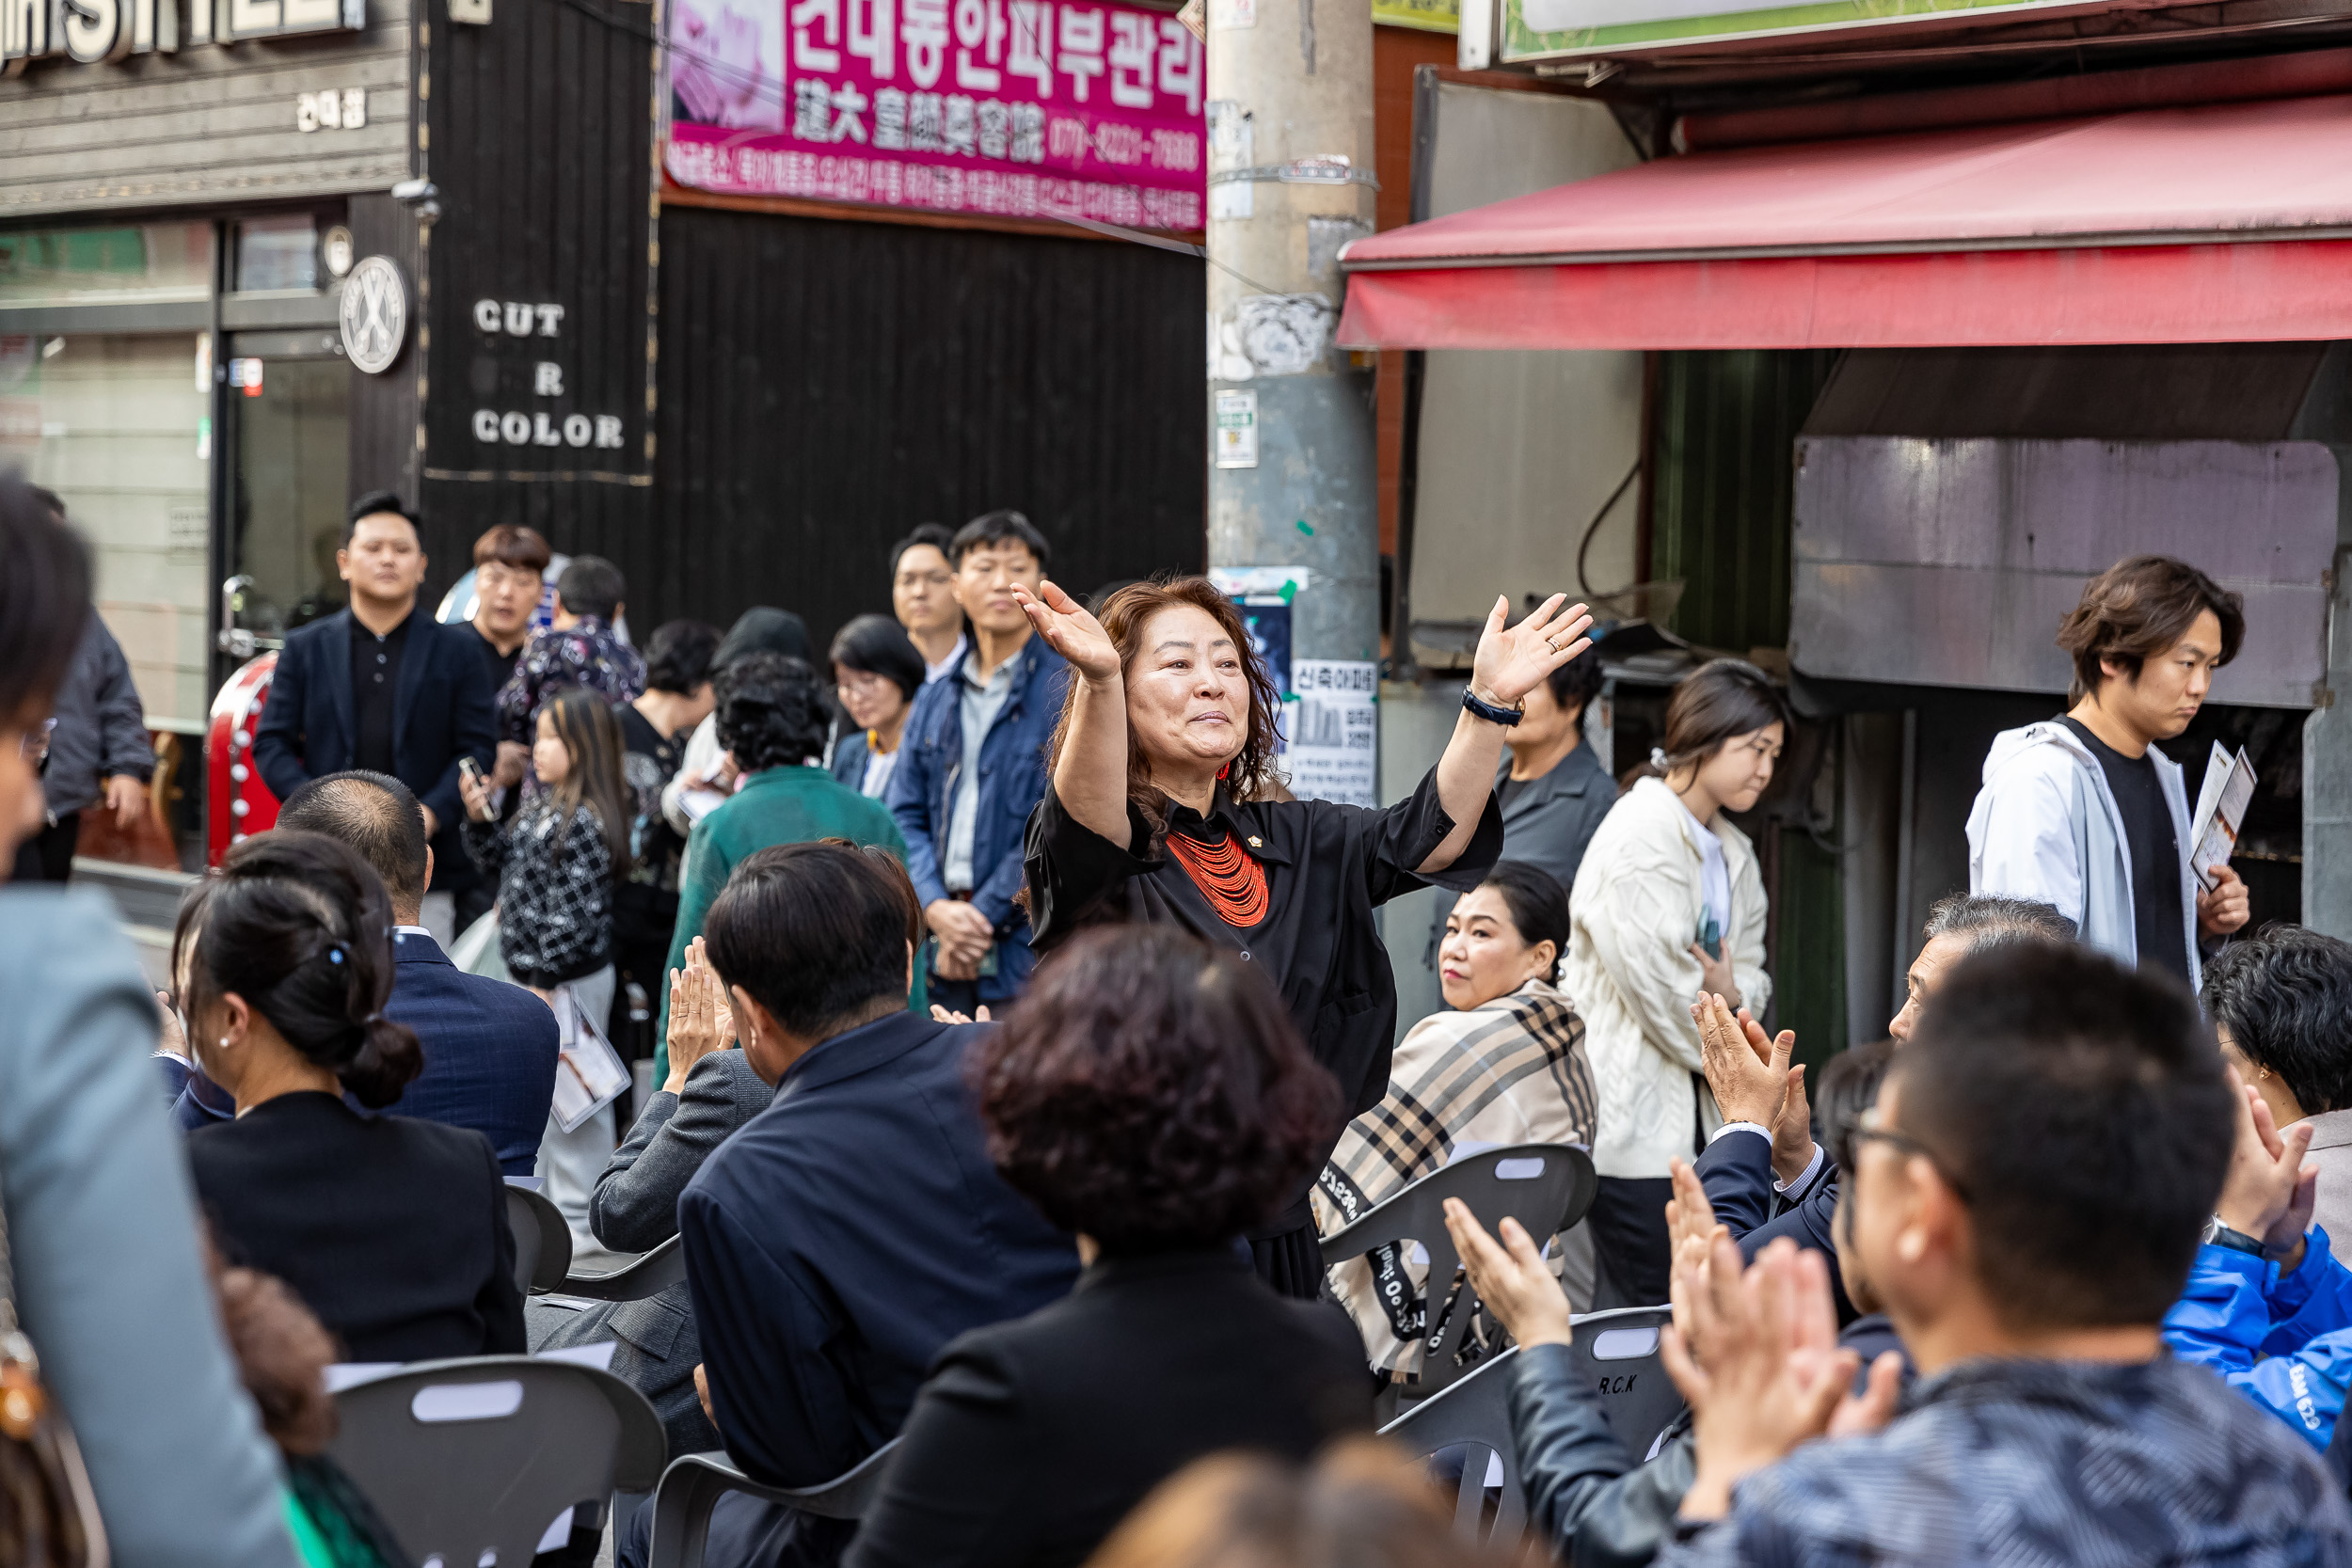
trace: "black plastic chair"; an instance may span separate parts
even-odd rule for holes
[[[1428,1396],[1462,1378],[1466,1370],[1455,1360],[1469,1336],[1476,1304],[1466,1285],[1451,1311],[1445,1309],[1460,1259],[1443,1221],[1442,1203],[1459,1197],[1491,1235],[1505,1216],[1517,1219],[1539,1243],[1581,1221],[1597,1194],[1597,1177],[1585,1151],[1566,1145],[1526,1144],[1484,1150],[1426,1174],[1346,1225],[1320,1238],[1326,1259],[1336,1262],[1387,1244],[1418,1241],[1428,1253],[1422,1367],[1410,1392]]]
[[[1508,1390],[1511,1369],[1520,1352],[1515,1345],[1438,1392],[1416,1403],[1380,1430],[1380,1435],[1403,1443],[1415,1456],[1426,1459],[1451,1448],[1464,1450],[1455,1503],[1455,1531],[1471,1544],[1487,1539],[1508,1544],[1522,1532],[1527,1519],[1522,1480],[1509,1417]],[[1501,1461],[1501,1493],[1490,1532],[1486,1527],[1486,1501],[1489,1454]]]
[[[569,1297],[616,1302],[646,1299],[685,1279],[681,1237],[674,1235],[655,1248],[639,1256],[622,1269],[601,1274],[575,1274],[564,1276],[555,1293]]]
[[[1660,1330],[1673,1320],[1670,1306],[1624,1307],[1574,1318],[1571,1349],[1580,1371],[1591,1380],[1611,1426],[1621,1443],[1638,1459],[1645,1459],[1661,1433],[1674,1420],[1685,1402],[1663,1366],[1660,1351]]]
[[[612,1373],[571,1363],[521,1356],[492,1356],[412,1364],[338,1393],[339,1433],[328,1452],[373,1504],[415,1567],[424,1563],[527,1565],[550,1525],[568,1506],[596,1518],[613,1491],[648,1489],[660,1475],[667,1446],[660,1418],[641,1393]]]
[[[803,1489],[770,1488],[748,1479],[723,1451],[684,1455],[668,1465],[654,1497],[647,1568],[702,1568],[711,1510],[723,1496],[735,1491],[827,1518],[858,1519],[876,1498],[896,1457],[898,1440],[895,1437],[851,1469],[831,1481]]]
[[[509,1223],[516,1243],[516,1273],[517,1289],[524,1294],[564,1288],[571,1259],[572,1243],[569,1228],[559,1209],[540,1192],[515,1184],[510,1179],[506,1186]]]

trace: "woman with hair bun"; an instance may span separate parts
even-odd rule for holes
[[[494,1149],[480,1132],[400,1117],[365,1115],[345,1102],[345,1092],[370,1109],[391,1104],[423,1067],[416,1036],[383,1014],[394,979],[389,903],[375,872],[351,848],[322,834],[278,830],[236,845],[182,909],[172,950],[189,1047],[207,1075],[237,1101],[236,1119],[195,1132],[186,1141],[195,1187],[228,1261],[284,1279],[356,1361],[404,1361],[524,1351],[525,1336],[502,1176]]]
[[[1595,832],[1570,893],[1571,931],[1561,987],[1581,1014],[1598,1097],[1598,1125],[1592,1154],[1601,1183],[1589,1217],[1599,1267],[1598,1307],[1661,1304],[1666,1301],[1670,1259],[1664,1207],[1670,1196],[1669,1159],[1693,1160],[1722,1118],[1705,1084],[1692,1001],[1703,990],[1761,1017],[1772,996],[1772,980],[1763,968],[1767,902],[1755,851],[1728,815],[1753,809],[1772,779],[1791,719],[1785,696],[1755,665],[1726,657],[1701,666],[1677,687],[1668,707],[1663,742]]]
[[[767,652],[744,654],[716,676],[714,721],[730,768],[740,771],[733,794],[696,823],[689,842],[668,964],[670,977],[686,969],[689,948],[735,867],[755,852],[772,846],[835,838],[860,846],[882,846],[904,863],[906,845],[888,808],[837,781],[821,764],[830,724],[819,676],[806,660]],[[659,1085],[668,1077],[667,1025],[671,979],[665,978],[661,1001],[653,1011],[660,1042],[653,1080]],[[916,964],[912,1006],[928,1016],[922,964]]]

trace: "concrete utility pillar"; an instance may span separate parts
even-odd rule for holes
[[[1364,0],[1209,0],[1210,183],[1207,234],[1211,427],[1208,554],[1212,568],[1306,566],[1309,580],[1291,605],[1293,657],[1362,661],[1378,659],[1377,488],[1372,372],[1331,345],[1342,296],[1336,253],[1348,241],[1374,231],[1372,26]]]

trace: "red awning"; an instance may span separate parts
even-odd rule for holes
[[[1339,341],[1353,348],[1676,348],[1985,345],[2325,340],[2352,337],[2352,97],[2326,95],[1676,156],[1359,240],[1343,253],[1349,280]]]

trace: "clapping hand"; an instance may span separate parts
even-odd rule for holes
[[[958,1011],[954,1011],[937,1004],[932,1004],[930,1010],[933,1021],[944,1023],[961,1025],[975,1022],[976,1019]],[[977,1008],[977,1022],[983,1023],[993,1022],[988,1005],[981,1004]]]
[[[1769,1244],[1745,1270],[1728,1233],[1719,1233],[1708,1247],[1702,1271],[1678,1255],[1675,1281],[1677,1323],[1661,1334],[1661,1359],[1692,1409],[1698,1471],[1679,1511],[1685,1520],[1713,1520],[1728,1510],[1732,1486],[1813,1438],[1873,1431],[1891,1418],[1899,1388],[1900,1356],[1891,1351],[1878,1359],[1863,1395],[1851,1392],[1860,1357],[1836,1344],[1836,1320],[1825,1262],[1818,1252],[1801,1251],[1786,1238]]]
[[[1482,632],[1473,659],[1471,691],[1480,698],[1504,707],[1514,706],[1537,684],[1592,645],[1584,634],[1594,623],[1584,604],[1564,607],[1565,594],[1554,594],[1516,626],[1506,627],[1508,599],[1499,596]]]
[[[689,944],[686,968],[671,970],[668,1029],[669,1072],[662,1087],[669,1093],[680,1093],[692,1068],[706,1056],[735,1045],[735,1028],[727,992],[708,961],[704,938],[697,936]]]
[[[2239,1096],[2236,1141],[2216,1213],[2225,1226],[2260,1239],[2283,1274],[2291,1273],[2304,1261],[2306,1231],[2312,1219],[2319,1167],[2302,1163],[2313,1132],[2310,1120],[2293,1123],[2281,1134],[2267,1104],[2255,1089],[2243,1084],[2233,1068],[2229,1072],[2234,1092]]]
[[[1506,1217],[1501,1223],[1502,1243],[1489,1236],[1461,1199],[1448,1198],[1444,1205],[1445,1222],[1476,1296],[1487,1310],[1521,1346],[1571,1342],[1571,1307],[1564,1291],[1547,1265],[1531,1235],[1514,1219]],[[1433,1300],[1439,1282],[1431,1281]]]
[[[1034,595],[1019,583],[1012,585],[1013,594],[1041,639],[1090,682],[1101,683],[1119,676],[1122,668],[1119,651],[1095,616],[1050,579],[1043,579]]]
[[[1809,1103],[1804,1089],[1804,1068],[1789,1066],[1794,1045],[1794,1032],[1783,1031],[1772,1041],[1743,1008],[1735,1014],[1723,996],[1702,994],[1690,1009],[1700,1033],[1703,1071],[1725,1120],[1749,1122],[1765,1128],[1772,1134],[1774,1173],[1784,1182],[1796,1179],[1812,1161]]]

